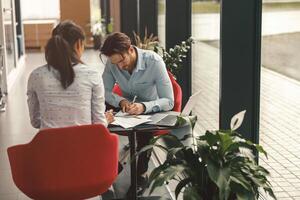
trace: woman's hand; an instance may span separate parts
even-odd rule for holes
[[[105,116],[108,123],[109,124],[113,122],[114,120],[113,110],[108,110],[110,111],[105,112]]]

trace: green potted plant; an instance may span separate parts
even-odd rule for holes
[[[180,139],[170,134],[157,137],[152,140],[151,144],[143,148],[139,153],[146,151],[155,147],[159,148],[166,152],[166,159],[163,164],[154,169],[149,177],[150,195],[155,188],[159,187],[172,180],[178,181],[175,191],[176,199],[181,192],[184,200],[225,200],[229,199],[248,200],[252,200],[257,199],[265,194],[267,194],[276,199],[271,187],[271,185],[267,178],[269,173],[265,168],[257,164],[253,152],[255,150],[267,156],[267,154],[261,146],[245,139],[236,131],[242,123],[244,117],[245,111],[244,111],[232,117],[230,130],[222,130],[208,131],[203,135],[195,137],[186,135],[184,138]],[[167,147],[157,143],[158,139],[166,139],[172,142],[172,145]],[[189,137],[194,141],[193,145],[184,145],[184,141]],[[186,120],[180,117],[178,118],[181,123]],[[192,123],[192,127],[195,125],[195,119]]]
[[[176,45],[168,50],[166,50],[161,46],[158,44],[154,46],[154,51],[160,55],[161,55],[165,63],[167,68],[175,77],[176,78],[180,72],[183,66],[183,59],[187,57],[186,56],[191,47],[191,46],[194,42],[193,38],[189,38],[185,41],[182,41],[180,44]]]
[[[146,28],[145,31],[145,35],[142,39],[137,33],[133,32],[134,37],[133,40],[134,44],[139,48],[149,50],[154,50],[155,47],[159,45],[158,37],[153,35],[152,32],[149,36]]]
[[[100,21],[97,22],[91,26],[91,30],[93,38],[93,47],[96,51],[97,50],[101,47],[102,38],[104,37],[105,33],[103,27],[103,23]]]

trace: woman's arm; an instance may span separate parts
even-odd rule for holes
[[[105,115],[105,106],[104,89],[103,82],[100,73],[99,74],[97,73],[95,78],[96,80],[94,85],[92,89],[91,109],[92,115],[92,122],[93,124],[98,123],[100,123],[106,126],[108,125]]]
[[[34,88],[34,84],[39,84],[36,82],[34,83],[34,81],[33,74],[31,74],[28,81],[27,90],[27,100],[29,112],[30,120],[33,127],[39,129],[41,125],[40,107],[39,102],[37,95],[37,94]]]

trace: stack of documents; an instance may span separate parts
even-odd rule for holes
[[[120,114],[120,112],[116,114],[114,118],[115,120],[115,121],[111,123],[114,125],[118,125],[124,128],[131,128],[141,124],[146,123],[151,121],[151,115],[132,115],[126,114],[121,112]]]

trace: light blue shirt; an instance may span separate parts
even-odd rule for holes
[[[137,62],[136,67],[133,71],[131,75],[128,71],[119,69],[117,65],[111,63],[110,59],[108,59],[102,78],[103,78],[105,90],[105,98],[106,102],[115,107],[119,107],[120,101],[126,98],[127,100],[132,101],[135,95],[137,97],[136,102],[142,102],[146,107],[145,113],[157,112],[164,111],[168,111],[172,109],[174,105],[174,99],[172,85],[169,77],[167,72],[165,64],[163,60],[159,55],[152,51],[140,49],[136,47],[135,48],[137,51]],[[123,97],[121,97],[111,92],[116,82],[121,88]]]

